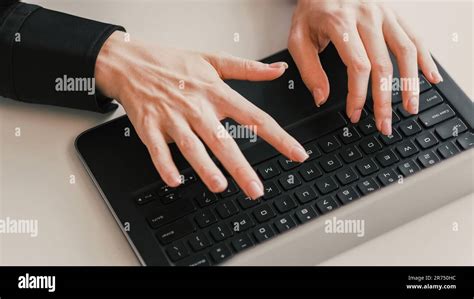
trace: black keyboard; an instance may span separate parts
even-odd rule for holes
[[[474,146],[473,129],[468,127],[437,89],[420,74],[420,102],[418,115],[410,115],[403,109],[399,92],[393,92],[393,133],[389,136],[382,136],[376,129],[372,111],[372,103],[368,101],[359,124],[351,124],[342,112],[332,112],[322,117],[333,126],[332,131],[319,138],[311,140],[304,140],[304,129],[297,128],[289,134],[300,134],[298,140],[302,140],[310,158],[302,164],[296,163],[278,154],[268,160],[249,159],[264,183],[265,195],[256,202],[246,198],[230,177],[228,189],[220,194],[211,193],[192,171],[185,175],[183,185],[175,189],[163,185],[155,187],[133,199],[145,216],[154,235],[171,264],[182,266],[201,266],[218,264],[239,252],[258,244],[360,198],[383,187],[400,181],[404,178]],[[148,209],[148,203],[160,200],[159,208]]]

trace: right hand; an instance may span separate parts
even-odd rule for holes
[[[255,128],[258,135],[291,160],[302,162],[309,156],[299,143],[279,126],[275,120],[224,83],[222,79],[234,79],[258,81],[275,79],[283,74],[287,66],[284,62],[267,64],[226,55],[207,54],[159,47],[136,42],[126,42],[122,32],[116,32],[111,35],[102,48],[97,59],[95,73],[97,85],[105,95],[114,98],[122,104],[139,137],[146,146],[156,168],[164,182],[171,187],[176,187],[181,183],[179,171],[173,161],[167,142],[174,141],[184,156],[202,180],[211,191],[216,193],[224,191],[227,186],[227,180],[220,170],[211,159],[204,146],[203,141],[230,174],[246,195],[254,199],[262,196],[264,192],[260,179],[243,155],[235,142],[226,132],[219,120],[229,117],[241,124]]]

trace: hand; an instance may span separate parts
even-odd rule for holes
[[[372,95],[374,102],[374,113],[378,130],[387,135],[391,134],[392,126],[391,92],[389,88],[381,88],[382,82],[388,80],[391,86],[392,65],[387,47],[394,53],[400,70],[401,82],[405,78],[410,79],[404,82],[415,82],[415,88],[402,88],[403,107],[408,112],[414,114],[418,113],[419,92],[418,81],[418,64],[427,79],[433,83],[439,83],[442,78],[429,52],[419,39],[405,26],[397,15],[382,4],[370,1],[320,0],[300,0],[294,13],[288,47],[296,63],[305,83],[311,92],[318,106],[324,104],[329,94],[329,86],[328,79],[321,65],[317,53],[322,52],[331,40],[347,68],[348,78],[348,91],[346,107],[346,112],[352,123],[358,122],[366,99],[369,76],[372,80]]]
[[[261,137],[290,159],[302,162],[308,157],[303,147],[280,127],[276,121],[228,86],[221,79],[264,80],[272,80],[282,75],[288,65],[282,62],[267,64],[226,55],[206,54],[158,47],[137,42],[125,42],[123,33],[115,32],[105,43],[98,56],[95,73],[97,85],[105,95],[117,99],[123,106],[138,135],[147,148],[155,166],[161,177],[168,186],[177,187],[181,182],[178,170],[173,161],[167,142],[174,141],[184,156],[203,181],[212,192],[222,192],[227,188],[227,182],[223,174],[211,159],[204,146],[204,142],[239,185],[246,195],[254,199],[263,195],[263,186],[256,173],[246,160],[235,142],[220,123],[223,118],[229,117],[243,125],[249,126]]]

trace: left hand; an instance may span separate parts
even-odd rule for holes
[[[347,68],[348,76],[348,90],[346,112],[352,123],[358,122],[366,99],[369,77],[372,79],[372,95],[374,102],[374,111],[377,129],[386,135],[390,135],[392,131],[392,124],[391,91],[380,87],[383,80],[388,80],[392,76],[393,69],[389,54],[388,48],[394,53],[400,70],[401,82],[404,78],[411,79],[405,82],[418,82],[418,64],[427,79],[432,83],[439,83],[442,78],[429,52],[417,36],[415,36],[392,10],[380,3],[355,0],[351,1],[343,0],[299,0],[293,17],[291,30],[288,43],[288,47],[306,85],[312,93],[317,106],[324,104],[329,94],[329,84],[328,79],[322,67],[317,54],[325,49],[329,42],[333,43]],[[413,114],[418,113],[419,89],[417,83],[414,91],[402,89],[403,106],[406,111]]]

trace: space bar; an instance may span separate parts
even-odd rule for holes
[[[288,129],[287,128],[288,133],[298,140],[299,142],[303,144],[336,130],[346,125],[347,123],[345,119],[336,111],[326,113],[306,119]],[[255,165],[280,154],[272,146],[262,140],[259,142],[252,146],[243,150],[243,153],[251,165]]]

